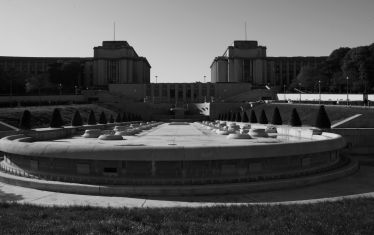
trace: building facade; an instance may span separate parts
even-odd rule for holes
[[[257,41],[234,41],[233,45],[228,47],[223,55],[215,58],[210,66],[211,70],[211,83],[225,83],[246,82],[251,83],[254,87],[267,85],[277,87],[288,86],[296,77],[302,66],[310,65],[315,66],[320,62],[326,59],[326,57],[267,57],[266,52],[266,47],[262,46],[259,46]]]
[[[93,70],[93,83],[98,86],[106,86],[109,84],[128,84],[139,83],[143,84],[150,83],[150,65],[145,57],[140,57],[133,48],[125,41],[103,41],[102,46],[94,47]]]
[[[57,64],[62,65],[72,63],[80,63],[81,78],[76,85],[82,88],[99,88],[106,87],[110,84],[130,84],[137,83],[146,84],[150,82],[150,65],[145,57],[138,56],[134,49],[125,41],[103,41],[102,46],[94,47],[94,57],[18,57],[0,56],[0,70],[8,72],[21,73],[30,76],[48,73],[53,66]]]
[[[269,93],[263,90],[261,92],[253,90],[250,83],[206,83],[197,82],[193,83],[161,83],[139,84],[109,84],[109,92],[125,99],[136,101],[143,101],[149,103],[167,103],[180,105],[183,104],[209,102],[230,102],[235,101],[239,102],[244,101],[248,98],[252,100],[258,100],[266,96],[271,96]],[[251,95],[246,95],[243,99],[237,96],[244,93],[251,93]]]

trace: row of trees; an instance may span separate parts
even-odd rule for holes
[[[95,114],[93,110],[91,110],[87,119],[87,124],[90,125],[102,124],[113,123],[117,123],[135,121],[142,121],[141,116],[132,113],[128,113],[124,112],[122,116],[119,112],[117,115],[115,120],[112,115],[111,114],[108,121],[107,116],[103,111],[99,116],[99,120],[97,121]],[[22,115],[20,119],[19,126],[20,129],[28,130],[33,128],[31,111],[25,110]],[[53,110],[53,111],[50,123],[50,127],[55,128],[62,127],[65,123],[58,108]],[[82,126],[84,123],[79,111],[76,110],[71,120],[71,126]]]
[[[80,87],[83,85],[82,78],[83,70],[80,62],[72,62],[66,63],[56,63],[50,64],[47,72],[35,74],[29,74],[25,72],[20,72],[13,68],[6,70],[0,68],[0,94],[13,95],[21,95],[29,93],[41,95],[42,94],[57,94],[63,91],[65,93],[75,93],[76,89],[75,87]]]
[[[252,123],[268,124],[269,122],[266,114],[263,109],[258,120],[255,111],[251,108],[249,119],[246,112],[247,111],[232,113],[234,112],[223,113],[218,115],[218,120],[225,121]],[[329,129],[331,127],[331,123],[327,113],[323,105],[321,105],[318,112],[315,122],[315,126],[319,128],[325,129]],[[292,126],[302,126],[302,123],[296,108],[293,108],[290,119],[288,124]],[[282,125],[283,121],[280,113],[278,107],[275,107],[273,113],[272,118],[270,123],[274,125]]]
[[[354,48],[342,47],[333,51],[326,59],[326,60],[314,67],[310,66],[302,67],[296,79],[291,83],[291,89],[299,87],[299,86],[311,92],[318,92],[319,86],[320,85],[322,91],[331,92],[337,92],[339,93],[347,91],[347,76],[348,78],[348,88],[350,92],[365,93],[373,91],[374,87],[374,43],[368,46],[362,46]]]

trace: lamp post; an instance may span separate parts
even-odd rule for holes
[[[206,75],[204,75],[204,84],[206,81]]]
[[[301,103],[301,83],[299,83],[299,103]]]
[[[348,107],[349,103],[349,86],[348,88],[349,84],[349,77],[348,76],[346,77],[347,85],[346,83],[347,88],[346,86],[347,92],[347,97],[346,100],[347,98],[346,102]]]
[[[319,87],[319,104],[321,104],[321,82],[319,79],[318,83]]]
[[[155,77],[156,81],[157,84],[157,80],[158,76],[156,75]]]

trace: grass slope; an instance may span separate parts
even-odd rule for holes
[[[61,113],[63,120],[66,125],[70,125],[72,117],[73,117],[75,110],[79,110],[82,117],[84,123],[86,123],[90,110],[93,109],[98,120],[100,114],[103,110],[109,119],[110,113],[115,117],[116,114],[112,111],[106,108],[97,105],[91,104],[86,104],[82,105],[67,105],[45,106],[32,106],[28,107],[6,108],[0,108],[0,120],[13,126],[18,127],[20,118],[24,110],[27,109],[31,112],[33,119],[33,127],[48,127],[52,116],[53,108],[60,108]]]
[[[83,207],[42,207],[27,205],[0,203],[0,234],[7,234],[205,234],[343,234],[372,234],[374,230],[374,199],[358,199],[314,204],[298,205],[214,207],[204,208],[140,208],[134,209],[122,208],[118,209]]]
[[[348,123],[339,127],[361,128],[365,128],[374,127],[374,109],[363,108],[359,107],[353,107],[339,106],[329,105],[324,107],[328,115],[332,124],[333,124],[352,116],[356,114],[364,114],[358,118],[353,120]],[[307,125],[314,126],[317,114],[318,114],[319,105],[288,104],[262,104],[254,107],[256,113],[260,114],[262,109],[264,109],[267,115],[271,120],[275,106],[278,107],[284,124],[287,124],[291,115],[292,109],[296,108],[299,115],[301,119],[303,125]]]

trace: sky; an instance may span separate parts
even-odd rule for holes
[[[210,66],[215,56],[221,56],[234,40],[245,40],[245,23],[247,27],[247,40],[258,40],[260,45],[267,46],[267,56],[328,56],[334,49],[345,46],[354,47],[374,43],[374,0],[169,0],[0,0],[0,56],[72,57],[93,57],[93,47],[101,45],[102,41],[114,39],[113,21],[116,25],[116,40],[125,40],[135,49],[138,55],[146,57],[151,65],[151,82],[155,82],[155,76],[158,76],[158,82],[192,82],[210,80]]]

